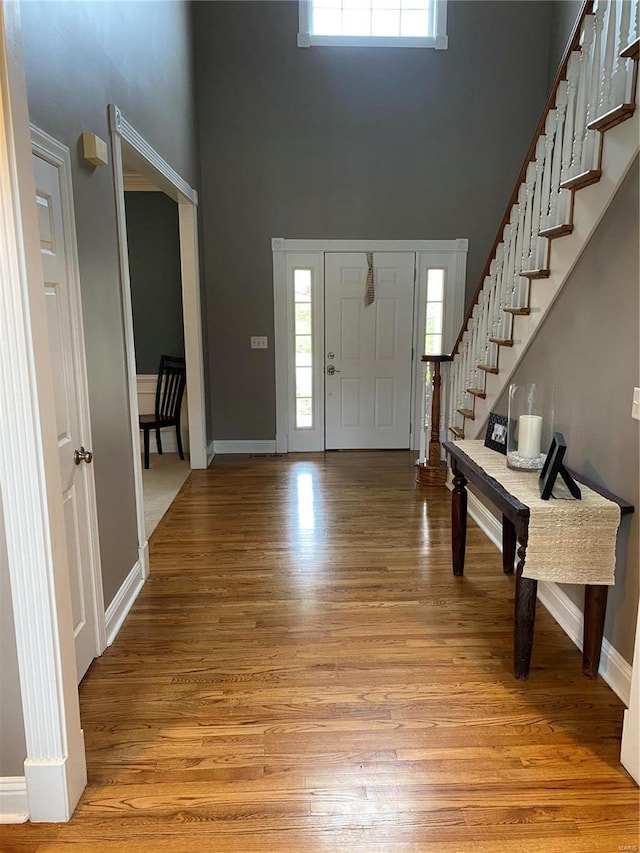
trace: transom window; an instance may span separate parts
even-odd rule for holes
[[[297,44],[304,48],[312,45],[355,46],[400,46],[446,48],[446,0],[299,0],[300,10],[300,30]]]

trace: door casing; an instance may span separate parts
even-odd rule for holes
[[[422,347],[419,338],[419,312],[425,308],[426,272],[429,267],[442,266],[448,270],[447,297],[443,343],[445,348],[452,346],[463,319],[468,240],[463,238],[452,240],[307,240],[272,238],[274,293],[274,339],[276,386],[276,453],[324,450],[324,335],[324,254],[331,252],[408,252],[416,255],[416,285],[414,295],[414,328],[412,376],[412,449],[418,448],[419,396],[416,392],[420,374],[419,363]],[[290,304],[292,272],[297,267],[312,268],[313,290],[313,348],[315,416],[313,430],[298,430],[293,443],[291,439],[292,340],[293,318]]]

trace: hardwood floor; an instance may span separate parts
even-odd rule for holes
[[[451,574],[449,494],[444,488],[415,490],[412,453],[380,452],[257,458],[221,458],[208,472],[194,472],[151,540],[151,575],[114,645],[92,665],[81,686],[81,709],[87,749],[89,785],[70,824],[2,827],[2,853],[172,853],[264,851],[271,853],[466,853],[616,851],[638,845],[639,791],[618,762],[623,705],[602,681],[590,682],[581,675],[581,654],[540,606],[529,682],[516,682],[512,673],[513,578],[503,575],[500,555],[474,524],[469,524],[466,577]]]

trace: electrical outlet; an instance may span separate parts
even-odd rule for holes
[[[632,413],[632,418],[640,421],[640,388],[636,387],[633,392]]]
[[[268,336],[251,336],[251,349],[268,349]]]

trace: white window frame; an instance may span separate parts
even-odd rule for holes
[[[448,48],[447,25],[447,0],[433,0],[433,35],[426,37],[405,37],[397,36],[391,37],[369,36],[319,36],[311,34],[311,0],[299,0],[299,30],[297,43],[299,47],[321,46],[368,47],[403,47],[444,49]]]
[[[428,270],[434,268],[445,269],[445,280],[443,304],[442,353],[450,353],[464,318],[466,267],[468,240],[449,241],[458,245],[445,250],[419,251],[416,257],[416,280],[414,314],[414,351],[417,355],[413,362],[412,386],[413,390],[413,423],[411,448],[418,451],[422,417],[421,406],[421,383],[422,371],[421,366],[426,330],[426,316],[428,281]],[[442,383],[440,436],[441,442],[447,438],[445,422],[447,385],[445,364],[445,376]]]
[[[446,268],[445,309],[443,344],[445,350],[453,345],[463,318],[468,240],[463,238],[452,240],[334,240],[290,239],[272,238],[274,289],[274,314],[276,390],[276,453],[325,451],[324,376],[325,354],[324,329],[324,257],[326,252],[407,252],[416,254],[416,286],[414,290],[414,312],[411,413],[412,417],[411,448],[417,450],[419,446],[420,412],[420,358],[423,354],[426,319],[427,270],[431,267]],[[293,271],[297,268],[312,269],[312,345],[314,428],[295,429],[295,372]]]
[[[324,255],[318,252],[302,253],[292,252],[284,256],[284,273],[286,281],[286,338],[284,342],[287,346],[286,360],[287,390],[286,398],[288,431],[288,449],[293,452],[314,451],[324,440],[324,295]],[[294,275],[297,268],[311,271],[312,353],[312,408],[313,414],[312,427],[296,427],[296,380],[295,347],[292,343],[295,336],[295,322]]]

